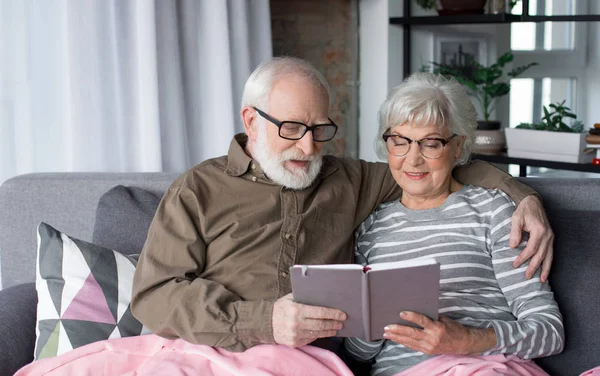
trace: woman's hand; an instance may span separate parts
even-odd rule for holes
[[[523,230],[529,233],[529,239],[525,248],[517,258],[513,264],[514,267],[518,267],[531,257],[530,263],[526,271],[526,278],[530,279],[542,264],[541,281],[546,282],[549,274],[553,257],[553,248],[554,234],[551,228],[541,202],[537,196],[526,196],[521,202],[512,216],[512,220],[510,238],[510,245],[512,248],[516,247],[521,243]]]
[[[421,314],[413,312],[401,312],[400,317],[404,320],[420,325],[424,329],[419,329],[412,327],[401,325],[390,325],[385,327],[384,338],[403,345],[413,350],[421,352],[427,355],[452,354],[464,355],[484,352],[492,348],[496,345],[496,337],[495,332],[492,328],[484,329],[479,329],[466,327],[457,322],[446,317],[440,317],[440,321],[435,321]]]

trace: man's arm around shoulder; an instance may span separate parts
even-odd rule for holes
[[[553,257],[553,245],[554,235],[542,205],[541,196],[528,186],[518,181],[510,175],[490,164],[482,161],[475,161],[467,165],[456,168],[453,173],[455,178],[462,183],[480,186],[489,189],[497,188],[507,193],[517,205],[517,209],[513,215],[510,242],[511,247],[516,247],[522,242],[522,231],[528,232],[530,236],[526,247],[514,263],[514,267],[517,267],[530,258],[532,259],[526,273],[527,278],[531,278],[537,269],[542,265],[541,281],[546,282],[549,274]]]
[[[483,187],[489,189],[500,189],[510,196],[517,205],[526,197],[532,195],[539,196],[536,191],[524,184],[519,182],[509,174],[496,167],[489,163],[482,161],[474,161],[466,165],[455,168],[453,172],[454,177],[461,183]]]

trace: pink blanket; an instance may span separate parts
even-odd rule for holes
[[[466,376],[470,375],[485,376],[500,376],[504,375],[517,376],[545,376],[549,375],[532,361],[523,360],[515,356],[510,355],[470,356],[441,355],[430,359],[414,366],[402,372],[395,375],[396,376],[422,375],[435,376]]]
[[[580,376],[600,376],[600,366],[587,371],[582,373]]]
[[[339,358],[330,351],[310,346],[304,346],[296,349],[275,345],[262,345],[254,347],[242,353],[233,353],[222,349],[188,343],[182,340],[169,340],[153,335],[145,335],[97,342],[81,347],[57,357],[36,361],[18,371],[14,376],[47,375],[75,376],[96,375],[123,375],[131,376],[156,375],[189,376],[229,375],[250,376],[285,375],[293,376],[297,375],[352,376],[351,372]]]

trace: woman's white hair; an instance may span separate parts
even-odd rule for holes
[[[264,111],[268,111],[269,96],[274,86],[279,79],[288,75],[299,75],[310,80],[313,84],[327,96],[328,101],[331,101],[330,88],[324,76],[310,63],[299,58],[287,57],[276,57],[262,63],[257,67],[247,80],[245,85],[241,103],[242,107],[249,106],[257,107]]]
[[[379,130],[376,148],[379,156],[386,159],[388,154],[386,145],[381,136],[393,127],[407,123],[414,125],[435,125],[439,127],[447,126],[452,133],[465,137],[462,152],[454,165],[466,164],[469,160],[475,138],[475,130],[477,126],[477,113],[464,87],[454,79],[431,73],[414,73],[401,84],[392,90],[380,108],[378,114]]]

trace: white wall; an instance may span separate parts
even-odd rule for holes
[[[359,74],[360,85],[359,92],[359,158],[369,161],[375,161],[380,160],[375,151],[375,144],[378,134],[377,111],[385,99],[390,89],[402,82],[403,76],[403,34],[402,27],[389,25],[389,18],[402,16],[403,0],[359,0],[359,17],[360,21],[359,32],[360,65]]]
[[[359,64],[359,79],[360,83],[359,92],[359,158],[371,161],[377,160],[374,146],[377,133],[377,112],[380,105],[385,99],[388,88],[388,58],[389,54],[388,37],[389,21],[388,0],[360,0],[359,5],[359,47],[360,51]],[[400,71],[403,63],[399,61]]]
[[[586,113],[585,124],[591,126],[595,123],[600,123],[600,22],[588,22],[588,49],[587,53],[588,59],[585,72],[586,92],[583,105],[586,107]],[[600,14],[600,1],[590,1],[590,14]]]

